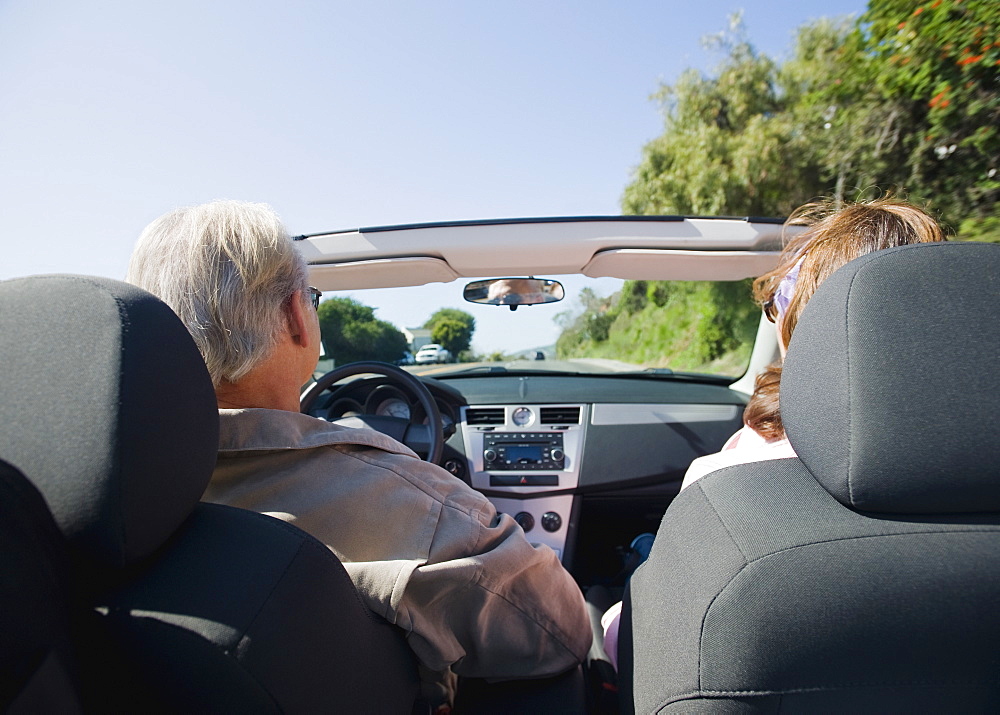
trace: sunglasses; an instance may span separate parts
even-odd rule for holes
[[[309,286],[306,291],[311,298],[312,305],[314,309],[318,309],[322,295],[322,291],[315,287]]]
[[[762,307],[765,317],[772,323],[776,323],[778,315],[777,308],[773,297],[763,303]]]
[[[762,307],[765,315],[772,323],[777,323],[778,319],[786,313],[794,296],[795,288],[799,273],[805,259],[803,255],[780,281],[771,297],[763,303]]]

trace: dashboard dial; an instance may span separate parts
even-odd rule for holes
[[[382,385],[375,388],[368,396],[365,403],[365,413],[373,415],[391,417],[409,421],[412,417],[411,406],[406,396],[396,387],[389,385]]]
[[[446,437],[447,437],[454,433],[455,427],[454,419],[444,409],[439,409],[440,413],[442,427]],[[429,423],[429,418],[426,417],[422,420],[425,425]]]
[[[533,413],[529,408],[523,407],[519,407],[512,412],[511,418],[514,423],[519,426],[526,426],[533,420]]]
[[[410,421],[411,413],[410,405],[404,400],[397,397],[390,397],[379,402],[375,410],[375,414],[381,416],[387,416]]]
[[[327,420],[335,420],[344,417],[352,417],[363,413],[364,409],[362,405],[354,399],[347,398],[336,400],[327,411]]]

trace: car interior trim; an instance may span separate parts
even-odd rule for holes
[[[647,280],[727,281],[736,281],[760,275],[774,268],[779,255],[778,251],[701,251],[649,248],[617,248],[598,252],[581,270],[583,274],[593,278],[609,277],[613,278]]]
[[[737,416],[738,409],[737,405],[671,404],[648,403],[644,404],[628,403],[626,404],[596,404],[592,406],[590,423],[594,425],[626,425],[730,421]]]
[[[443,260],[435,257],[421,256],[407,256],[396,258],[370,259],[338,263],[318,264],[310,267],[310,278],[320,284],[319,287],[326,290],[353,290],[425,285],[429,283],[448,283],[461,277]]]
[[[500,497],[490,497],[499,512],[510,514],[525,530],[528,540],[534,544],[543,544],[552,548],[561,559],[563,559],[570,528],[574,496],[570,494],[559,494],[524,500]]]
[[[754,223],[782,224],[785,219],[770,217],[724,217],[702,216],[666,215],[595,215],[590,216],[540,217],[527,217],[496,219],[464,220],[400,224],[315,233],[294,236],[291,240],[300,241],[315,237],[344,233],[369,233],[430,228],[449,227],[558,223],[605,222],[611,221],[620,222],[653,222],[657,223],[678,222],[688,219],[721,219]]]

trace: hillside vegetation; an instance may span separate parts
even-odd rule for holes
[[[836,204],[891,191],[928,208],[953,230],[985,239],[995,235],[1000,187],[1000,86],[997,81],[1000,52],[1000,4],[992,0],[871,0],[862,17],[814,21],[801,27],[787,59],[779,62],[755,50],[738,15],[733,17],[729,30],[705,39],[722,53],[722,61],[710,76],[691,69],[655,93],[664,114],[664,132],[648,144],[622,199],[624,213],[751,216],[782,216],[816,197],[828,197]]]
[[[626,281],[621,291],[603,299],[586,290],[581,293],[579,310],[563,312],[556,319],[563,331],[556,345],[559,358],[594,357],[614,359],[650,367],[665,367],[673,370],[738,375],[744,373],[759,320],[759,310],[750,299],[750,280],[728,283],[661,281]]]
[[[756,51],[737,13],[726,30],[705,40],[722,55],[718,67],[708,75],[692,68],[654,93],[664,115],[663,133],[648,143],[621,200],[624,214],[752,216],[785,216],[802,204],[824,197],[835,206],[892,193],[929,209],[957,239],[1000,242],[1000,123],[1000,4],[993,0],[871,0],[863,16],[819,20],[801,26],[786,60],[778,61]],[[618,293],[606,298],[582,290],[578,306],[558,316],[557,356],[610,358],[647,366],[737,375],[743,373],[760,314],[750,299],[749,282],[726,284],[630,281]],[[326,302],[319,308],[327,350],[340,362],[360,353],[391,361],[405,349],[403,336],[359,306]],[[433,338],[457,354],[468,348],[474,326],[471,316],[450,314],[445,309],[432,316]],[[507,358],[499,352],[484,359]]]
[[[622,200],[623,214],[783,216],[802,204],[823,197],[836,206],[890,192],[928,208],[959,240],[1000,241],[1000,92],[997,81],[1000,52],[1000,4],[993,0],[871,0],[862,17],[814,21],[800,27],[790,54],[782,62],[756,52],[737,13],[727,30],[705,40],[723,56],[715,71],[707,75],[692,68],[654,93],[664,115],[663,133],[646,145]],[[742,374],[760,313],[750,300],[749,282],[724,285],[632,281],[614,296],[602,298],[583,292],[578,309],[560,315],[560,357],[601,357],[681,370]]]

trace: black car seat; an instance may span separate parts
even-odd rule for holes
[[[798,457],[724,468],[703,478],[677,496],[663,519],[649,560],[635,573],[625,600],[620,650],[624,698],[636,712],[788,713],[997,712],[1000,708],[1000,437],[995,403],[1000,395],[1000,244],[947,243],[910,246],[878,252],[851,262],[823,283],[802,315],[788,352],[780,394],[783,423]]]
[[[0,711],[8,714],[48,712],[81,713],[78,663],[74,645],[74,604],[70,550],[40,493],[20,472],[5,462],[0,461]]]
[[[164,303],[138,288],[113,280],[75,276],[44,276],[0,282],[0,454],[36,484],[72,549],[76,597],[85,615],[77,641],[85,711],[253,712],[295,712],[333,711],[410,712],[416,690],[415,664],[399,630],[374,616],[362,603],[342,565],[323,544],[291,525],[258,513],[198,502],[216,463],[218,417],[212,385],[203,362],[183,324]]]

